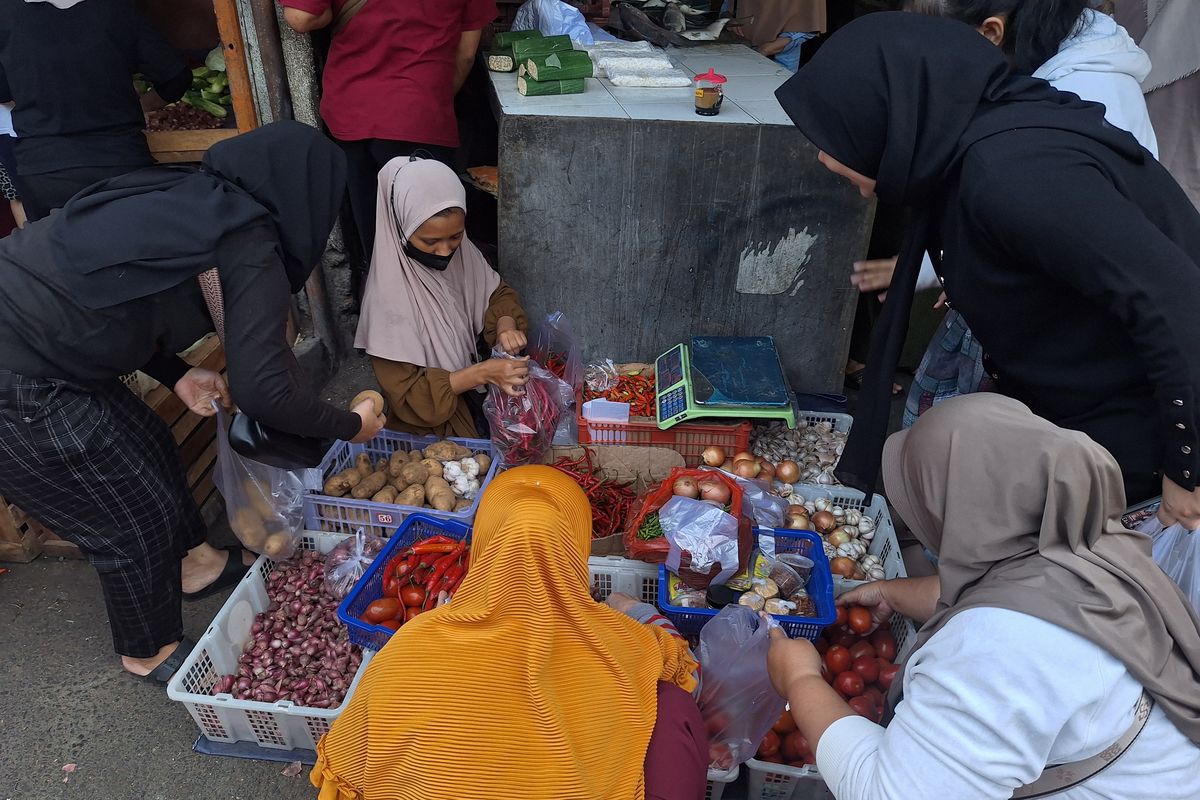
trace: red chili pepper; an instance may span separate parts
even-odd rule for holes
[[[413,548],[421,545],[443,543],[457,543],[454,539],[445,535],[435,535],[426,538],[414,543]]]
[[[436,563],[433,570],[425,584],[426,592],[433,593],[441,578],[450,567],[457,560],[461,553],[457,552],[452,552],[441,559]]]
[[[440,542],[428,544],[417,545],[412,548],[413,552],[421,555],[436,553],[448,553],[452,551],[458,546],[458,542],[452,540],[447,542]]]

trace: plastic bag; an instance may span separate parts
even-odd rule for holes
[[[233,450],[228,439],[230,417],[223,409],[217,408],[217,461],[214,471],[214,482],[225,501],[228,518],[235,535],[246,548],[275,560],[286,560],[294,554],[303,526],[303,496],[312,490],[320,490],[322,474],[317,469],[286,470],[243,458]]]
[[[732,514],[738,518],[742,512],[742,498],[741,489],[730,475],[706,469],[674,467],[662,482],[649,488],[634,505],[634,511],[625,531],[624,539],[627,557],[649,563],[664,563],[669,551],[669,542],[662,536],[646,539],[638,535],[649,515],[656,514],[673,495],[673,485],[679,478],[689,477],[699,480],[716,478],[729,487],[731,495],[730,505]]]
[[[709,573],[715,564],[721,568],[709,580],[719,584],[736,574],[739,566],[738,520],[719,507],[708,502],[674,495],[659,510],[660,523],[669,545],[666,566],[677,575],[684,566],[700,574]],[[684,561],[686,552],[691,561]]]
[[[1176,583],[1195,609],[1200,613],[1200,531],[1190,531],[1181,524],[1164,526],[1155,513],[1151,514],[1136,525],[1135,529],[1152,537],[1152,554],[1155,561],[1168,576]]]
[[[584,382],[590,392],[596,396],[600,396],[617,385],[619,377],[616,367],[611,358],[602,363],[594,363],[587,365],[584,371]]]
[[[545,35],[569,35],[573,41],[588,45],[594,43],[594,37],[582,13],[576,8],[560,0],[529,0],[518,9],[511,30],[538,30]]]
[[[521,395],[511,396],[495,386],[489,386],[488,396],[484,404],[484,413],[489,424],[492,442],[505,465],[514,466],[542,462],[552,443],[560,418],[569,407],[573,394],[570,386],[530,358],[528,380]],[[500,350],[493,350],[492,358],[514,358]]]
[[[353,538],[349,538],[335,546],[325,557],[325,587],[337,599],[343,599],[367,570],[375,558],[384,548],[387,540],[373,534],[368,534],[360,527]]]
[[[701,629],[699,657],[703,676],[699,705],[708,734],[711,766],[724,770],[743,763],[753,756],[766,733],[782,714],[786,702],[774,690],[767,671],[767,654],[770,646],[769,624],[748,608],[735,605],[724,608]]]
[[[731,477],[743,489],[743,509],[749,510],[758,526],[770,528],[780,528],[785,526],[786,514],[789,504],[787,500],[771,493],[768,484],[758,480],[748,479],[719,470],[713,470]]]
[[[579,342],[562,312],[556,310],[533,330],[528,351],[530,358],[540,364],[545,365],[546,369],[569,384],[572,390],[570,406],[574,406],[576,394],[581,391],[584,371],[582,352]],[[554,445],[567,446],[578,442],[578,427],[574,413],[564,413],[561,417],[553,441]]]

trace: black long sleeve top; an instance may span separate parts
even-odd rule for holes
[[[19,140],[15,144],[19,174],[30,175],[81,167],[147,166],[153,163],[143,134],[144,116],[133,84],[133,74],[142,72],[166,102],[178,100],[191,85],[191,75],[182,57],[137,10],[131,0],[89,0],[67,9],[57,9],[49,3],[27,3],[22,0],[0,0],[0,102],[16,101],[12,116]]]
[[[141,369],[171,387],[189,367],[175,356],[214,328],[197,281],[190,280],[165,291],[108,308],[90,310],[69,295],[58,278],[47,241],[53,226],[37,223],[0,241],[0,367],[26,376],[61,379],[87,386]],[[284,431],[307,436],[349,439],[358,434],[362,423],[356,414],[322,403],[308,387],[285,335],[290,292],[274,230],[269,224],[260,223],[226,234],[217,249],[217,266],[224,294],[228,383],[235,403],[252,418]]]
[[[1064,131],[1029,129],[1000,134],[972,145],[942,205],[940,242],[945,290],[989,355],[985,364],[1002,390],[1060,426],[1084,432],[1115,455],[1129,485],[1165,475],[1185,489],[1195,489],[1200,472],[1200,216],[1168,173],[1147,154],[1145,165],[1132,162],[1099,142]]]

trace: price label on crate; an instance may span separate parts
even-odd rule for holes
[[[397,525],[399,521],[397,520],[395,515],[391,513],[375,512],[374,517],[376,524],[383,526],[388,526]]]

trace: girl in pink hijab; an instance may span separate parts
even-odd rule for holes
[[[453,170],[438,161],[401,157],[389,161],[379,173],[376,212],[377,233],[354,346],[366,350],[389,408],[388,427],[411,433],[474,438],[489,436],[481,405],[489,383],[510,394],[520,394],[529,376],[525,359],[480,358],[481,350],[497,347],[515,356],[526,347],[527,319],[516,292],[503,281],[465,234],[465,190]]]

